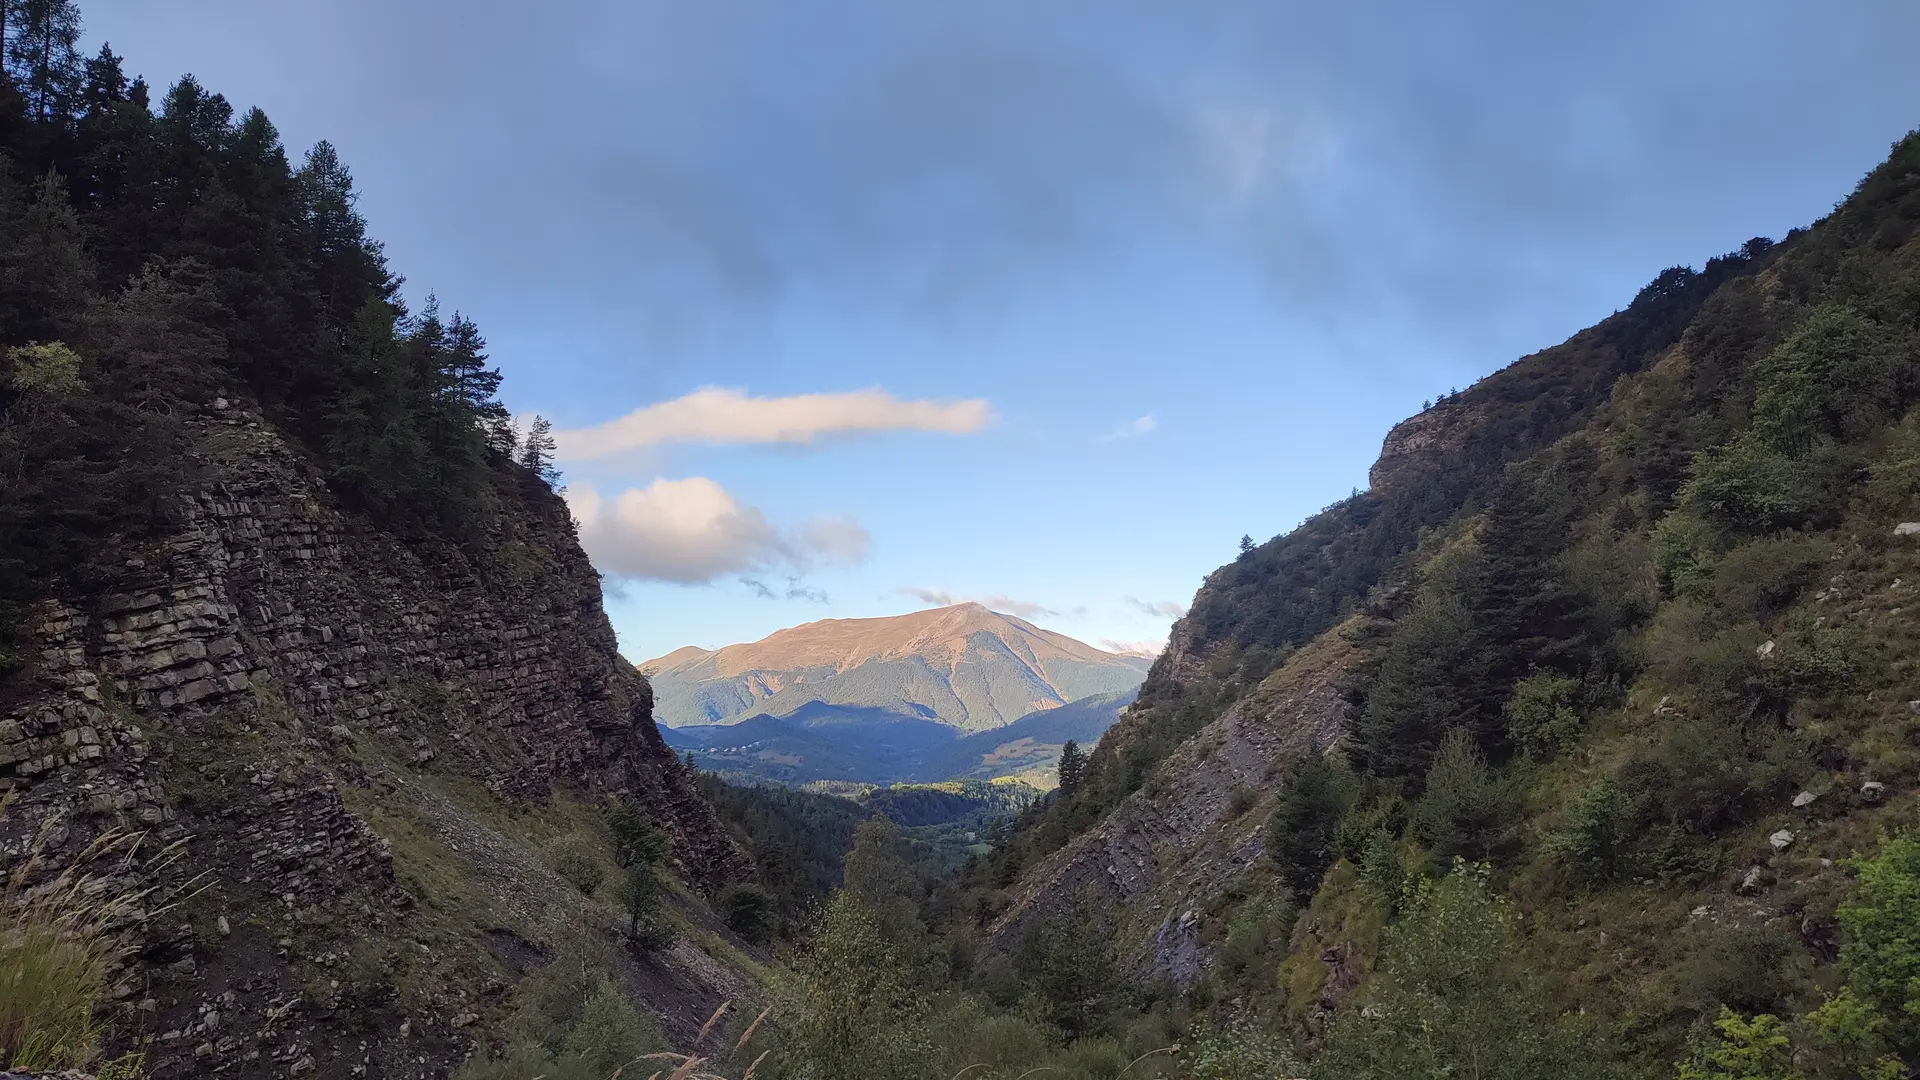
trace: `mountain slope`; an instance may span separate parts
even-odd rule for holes
[[[973,732],[996,728],[1035,711],[1093,695],[1129,691],[1142,680],[1147,661],[1108,653],[977,604],[968,603],[885,618],[819,621],[780,631],[760,641],[710,651],[688,647],[639,665],[655,686],[657,719],[670,727],[733,723],[752,716],[785,716],[811,703],[884,710]]]
[[[1110,926],[1121,958],[1142,982],[1207,983],[1209,999],[1285,1020],[1305,1046],[1335,1034],[1397,913],[1398,883],[1481,861],[1524,923],[1515,959],[1550,985],[1554,1008],[1601,1025],[1634,1075],[1666,1075],[1722,1009],[1802,1018],[1860,971],[1847,956],[1848,863],[1910,824],[1920,764],[1911,747],[1920,645],[1909,613],[1920,561],[1920,210],[1920,133],[1913,134],[1827,218],[1775,245],[1758,240],[1698,271],[1667,270],[1619,314],[1394,427],[1368,490],[1210,575],[1127,716],[1102,739],[1080,791],[1033,814],[979,873],[983,888],[1015,878],[990,904],[989,941],[1011,951],[1040,920],[1090,909]],[[1920,1044],[1905,1030],[1884,1044],[1910,1063]],[[1817,1032],[1795,1032],[1795,1061],[1820,1053]],[[1912,926],[1905,902],[1872,915]]]
[[[1037,786],[1052,786],[1051,771],[1066,740],[1091,745],[1117,721],[1133,698],[1132,692],[1094,695],[1058,707],[1036,711],[1004,726],[965,736],[948,726],[883,710],[812,703],[782,717],[757,715],[729,724],[662,729],[667,745],[692,754],[698,768],[794,785],[826,780],[876,784],[925,783],[953,780],[986,780],[1017,776]]]

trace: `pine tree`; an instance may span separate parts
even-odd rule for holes
[[[5,46],[5,69],[25,97],[33,118],[41,123],[72,115],[86,80],[86,66],[77,50],[81,29],[80,11],[71,0],[4,0],[5,20],[12,32]]]
[[[536,415],[531,422],[519,452],[519,464],[540,478],[550,487],[557,487],[560,475],[554,463],[556,444],[553,436],[551,423],[541,416]]]
[[[1080,788],[1084,779],[1086,763],[1086,758],[1077,741],[1069,740],[1062,747],[1058,764],[1058,783],[1061,799],[1071,798]]]

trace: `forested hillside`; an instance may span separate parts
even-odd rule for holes
[[[89,1064],[117,1076],[436,1076],[503,1058],[606,1075],[634,1053],[689,1042],[716,1003],[761,992],[709,903],[752,869],[651,723],[651,691],[618,655],[596,574],[578,545],[540,426],[516,439],[476,325],[429,300],[412,310],[359,213],[348,169],[325,142],[291,162],[271,122],[184,76],[162,92],[131,76],[110,50],[78,55],[79,12],[60,0],[0,4],[0,735],[0,1067],[37,1070]],[[563,1040],[591,1012],[597,1041]]]
[[[1920,561],[1920,135],[1911,136],[1821,223],[1691,269],[1668,270],[1614,317],[1434,405],[1390,433],[1370,488],[1213,574],[1130,712],[1058,792],[1020,817],[954,879],[881,822],[861,823],[837,893],[800,963],[811,1009],[783,1045],[801,1075],[932,1076],[971,1068],[986,1075],[1258,1077],[1675,1077],[1718,1080],[1908,1076],[1920,1053],[1913,1025],[1920,917],[1913,740],[1920,644],[1909,617]]]

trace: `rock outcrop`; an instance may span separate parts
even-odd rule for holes
[[[1129,795],[1107,819],[1037,865],[1017,885],[1009,908],[988,931],[997,948],[1010,949],[1037,922],[1073,912],[1091,912],[1108,921],[1122,967],[1144,984],[1161,976],[1186,986],[1212,961],[1196,911],[1235,880],[1259,868],[1265,848],[1265,829],[1289,767],[1303,756],[1327,751],[1345,728],[1346,707],[1338,686],[1359,652],[1338,629],[1301,650],[1256,688],[1170,755],[1141,790]]]
[[[34,880],[55,874],[111,830],[141,833],[134,858],[92,868],[111,887],[149,891],[128,931],[138,948],[113,992],[115,1044],[152,1039],[146,1066],[153,1075],[438,1075],[471,1041],[453,1028],[454,1009],[488,989],[417,980],[418,961],[345,975],[389,943],[461,954],[436,958],[452,974],[489,943],[427,942],[415,912],[420,898],[395,872],[394,837],[355,810],[420,777],[481,788],[476,799],[534,808],[556,790],[586,802],[628,795],[672,834],[678,867],[688,881],[712,889],[740,871],[741,860],[652,724],[650,688],[618,655],[595,573],[576,544],[564,505],[542,486],[501,474],[494,507],[462,542],[387,532],[336,506],[311,463],[256,415],[234,407],[195,422],[195,450],[207,479],[165,535],[128,542],[89,594],[49,597],[39,606],[27,665],[0,687],[0,789],[9,801],[0,831],[0,868],[31,867]],[[327,1025],[342,988],[362,996],[354,1034]]]

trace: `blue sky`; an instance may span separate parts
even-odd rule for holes
[[[337,144],[363,190],[361,207],[416,302],[431,291],[481,324],[517,414],[544,414],[563,430],[564,470],[625,651],[636,661],[691,643],[713,647],[814,618],[896,614],[945,598],[976,598],[1088,641],[1156,645],[1206,573],[1231,557],[1242,533],[1265,539],[1359,486],[1388,426],[1440,394],[1605,317],[1664,267],[1706,258],[1818,218],[1920,118],[1920,7],[1906,2],[1348,3],[792,0],[497,3],[444,0],[90,0],[87,27],[158,85],[189,71],[240,106],[262,105],[296,153],[322,137]]]

